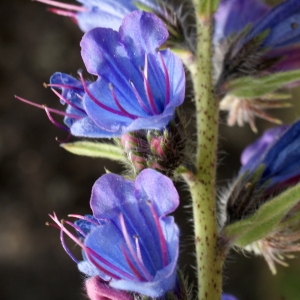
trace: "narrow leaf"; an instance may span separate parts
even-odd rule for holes
[[[105,158],[118,161],[122,161],[125,159],[122,153],[122,149],[116,146],[111,144],[94,142],[86,141],[77,141],[79,142],[69,143],[65,143],[60,145],[61,147],[70,152],[77,155],[93,157]]]
[[[279,72],[266,76],[259,78],[249,76],[236,79],[228,83],[225,88],[227,92],[238,97],[245,98],[255,98],[263,96],[268,94],[282,87],[287,84],[300,80],[300,70],[292,70],[294,71]]]
[[[271,232],[279,223],[292,207],[298,203],[300,199],[300,184],[297,185],[287,190],[271,200],[262,205],[251,217],[245,219],[232,224],[226,227],[223,232],[223,236],[227,239],[229,238],[233,244],[241,247],[245,247],[245,246],[263,238]]]

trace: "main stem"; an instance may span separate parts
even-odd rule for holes
[[[212,24],[209,19],[204,20],[198,17],[197,24],[198,44],[197,44],[196,67],[192,71],[194,87],[197,121],[197,145],[196,176],[184,176],[189,185],[192,198],[193,214],[194,219],[196,252],[198,280],[198,300],[216,300],[221,299],[222,285],[222,277],[223,255],[218,250],[217,243],[218,239],[216,213],[216,194],[215,190],[216,178],[217,143],[218,131],[218,102],[215,97],[212,79],[212,47],[211,43],[212,31]]]

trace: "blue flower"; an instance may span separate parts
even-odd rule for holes
[[[76,117],[66,117],[65,122],[70,128],[72,134],[76,136],[95,137],[119,137],[125,133],[142,129],[162,130],[174,117],[175,109],[183,103],[185,92],[185,75],[181,60],[168,49],[160,51],[156,50],[167,40],[168,32],[162,21],[152,13],[136,11],[126,16],[118,32],[105,28],[96,28],[85,34],[81,42],[82,57],[89,73],[95,75],[99,78],[94,82],[86,82],[80,72],[81,82],[65,74],[57,73],[52,77],[50,86],[60,88],[63,92],[64,97],[76,107],[68,105],[67,111],[71,111]]]
[[[93,216],[78,217],[81,218],[73,224],[67,221],[64,222],[74,227],[80,235],[79,239],[72,234],[60,223],[55,215],[51,217],[61,229],[62,245],[71,256],[63,241],[63,232],[70,236],[74,241],[82,247],[84,260],[78,263],[79,270],[89,276],[98,276],[108,282],[110,286],[116,289],[135,292],[152,297],[161,297],[169,291],[173,291],[176,283],[176,270],[179,247],[179,231],[172,216],[166,216],[175,210],[179,203],[178,194],[171,180],[165,176],[151,169],[146,169],[141,172],[134,182],[114,174],[107,174],[98,179],[94,185],[90,204],[93,212]]]
[[[294,184],[300,180],[300,121],[296,121],[293,125],[288,126],[286,125],[277,127],[266,131],[261,138],[246,148],[243,153],[241,158],[243,166],[240,171],[240,175],[246,172],[253,174],[260,166],[264,166],[264,169],[259,180],[259,186],[267,184],[265,193],[268,191],[279,190],[289,185]]]
[[[50,0],[37,0],[37,1],[56,7],[49,10],[55,13],[72,18],[78,25],[83,32],[86,32],[94,28],[99,27],[112,28],[110,29],[118,30],[124,17],[131,12],[138,9],[138,5],[143,6],[150,10],[160,12],[161,8],[157,4],[155,0],[104,0],[106,1],[98,0],[76,0],[82,4],[82,6],[68,4]]]
[[[216,23],[214,37],[214,42],[216,46],[224,44],[231,53],[227,55],[227,60],[230,55],[232,59],[239,63],[238,68],[250,73],[252,68],[252,72],[266,71],[275,72],[294,69],[298,68],[300,63],[299,47],[300,37],[300,2],[297,0],[288,0],[283,2],[272,8],[264,4],[258,0],[222,0],[215,16]],[[234,43],[229,48],[226,43]],[[249,29],[245,31],[246,25],[250,25]],[[240,68],[242,63],[245,68]],[[253,65],[253,59],[255,64],[255,69]]]

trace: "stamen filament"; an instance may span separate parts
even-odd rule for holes
[[[114,91],[113,85],[111,84],[109,84],[109,87],[111,91],[112,96],[116,104],[121,111],[122,113],[123,111],[124,115],[128,117],[128,118],[135,119],[138,117],[136,116],[131,114],[126,111],[121,105],[118,100]]]
[[[145,54],[145,66],[143,72],[142,70],[142,74],[144,81],[144,86],[147,98],[151,108],[152,108],[154,114],[157,115],[159,114],[158,110],[157,110],[153,96],[151,90],[148,80],[147,75],[148,77],[148,65],[147,54]]]
[[[130,240],[126,226],[123,215],[121,213],[119,216],[120,226],[121,224],[121,230],[123,234],[126,244],[134,260],[142,272],[144,277],[148,280],[146,281],[151,281],[154,279],[145,267],[143,263],[143,261],[140,261],[132,246],[132,244]]]
[[[116,273],[121,275],[122,277],[132,281],[136,281],[136,277],[132,276],[132,275],[125,272],[119,268],[109,262],[102,257],[92,249],[88,247],[84,246],[84,250],[86,253],[88,257],[94,263],[92,264],[97,264],[97,267],[105,273],[110,276],[117,279],[121,279],[121,277],[112,273],[106,269],[102,267],[92,258],[91,254],[98,260]]]
[[[87,8],[83,6],[67,4],[68,3],[62,3],[57,1],[49,0],[32,0],[35,1],[40,2],[46,4],[56,7],[57,7],[68,10],[80,12],[84,12],[87,11]]]
[[[131,80],[130,81],[130,85],[132,86],[133,90],[134,93],[138,101],[138,102],[144,111],[149,114],[152,115],[151,111],[147,108],[140,96],[136,88]]]
[[[61,228],[60,231],[60,238],[62,246],[65,251],[76,264],[78,264],[78,260],[76,259],[68,248],[65,243],[64,236],[64,232]]]
[[[140,248],[139,242],[139,238],[138,236],[134,236],[136,247],[137,254],[139,261],[141,261],[142,264],[144,264],[143,261]]]
[[[146,280],[143,277],[135,267],[133,263],[131,261],[128,254],[124,248],[125,247],[121,246],[121,249],[125,258],[125,259],[128,264],[130,268],[137,278],[139,278],[139,280],[144,281]]]
[[[54,89],[51,89],[58,97],[69,105],[83,113],[86,114],[86,112],[82,109],[74,104],[64,97],[58,92]]]
[[[170,80],[169,76],[168,71],[163,58],[161,52],[158,52],[159,55],[162,62],[163,67],[166,79],[166,92],[165,107],[169,104],[170,100]]]
[[[94,220],[92,220],[84,216],[79,215],[75,214],[69,214],[68,217],[72,217],[84,220],[96,225],[99,226],[100,224]]]
[[[155,209],[151,202],[152,201],[149,201],[149,205],[158,231],[160,242],[162,254],[163,260],[163,265],[164,267],[168,265],[168,258],[167,247],[163,232],[161,227],[159,219]]]
[[[65,223],[72,227],[77,231],[84,237],[86,237],[86,235],[79,226],[76,225],[71,222],[67,221],[64,221],[64,223]]]
[[[66,113],[62,111],[57,110],[52,108],[48,108],[47,106],[48,111],[53,113],[67,117],[73,118],[76,119],[81,119],[82,117],[77,115]],[[41,109],[45,110],[45,105],[41,105],[30,101],[15,95],[14,96],[15,98],[23,102],[32,106],[34,106]]]
[[[48,8],[47,10],[52,13],[62,16],[73,18],[75,18],[77,15],[77,13],[65,10],[58,9],[52,8]]]
[[[46,107],[48,106],[44,106],[45,111],[49,119],[53,124],[59,128],[68,132],[70,132],[70,129],[67,127],[60,124],[53,119],[48,108]]]
[[[45,83],[43,84],[45,88],[50,87],[57,87],[62,89],[64,88],[74,90],[81,90],[83,89],[79,87],[69,86],[71,85],[59,84],[47,84]]]
[[[83,76],[81,72],[78,72],[79,75],[83,85],[84,90],[88,96],[92,99],[92,101],[103,109],[108,111],[114,114],[116,114],[120,116],[125,116],[123,112],[118,111],[105,105],[96,99],[91,93],[88,89],[84,80]]]

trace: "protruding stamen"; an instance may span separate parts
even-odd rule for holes
[[[50,88],[55,87],[57,87],[63,89],[63,88],[73,90],[83,90],[83,88],[77,87],[72,86],[64,84],[51,84],[43,83],[43,85],[45,88],[52,87]]]
[[[136,88],[131,80],[129,82],[133,89],[133,91],[140,105],[145,112],[151,115],[152,115],[151,111],[147,108],[140,96]]]
[[[118,100],[114,91],[113,85],[110,82],[109,87],[109,88],[111,92],[113,98],[116,104],[120,110],[125,116],[132,119],[136,119],[138,117],[136,116],[131,114],[126,111],[121,105]]]
[[[59,221],[55,213],[52,214],[54,215],[49,214],[49,217],[58,225],[61,230],[65,233],[78,245],[82,248],[84,248],[84,244],[81,243],[79,239],[74,236],[71,232],[67,230],[63,224]]]
[[[48,108],[46,109],[50,112],[67,117],[77,119],[82,119],[82,116],[80,116],[63,112],[55,109],[46,107]],[[23,102],[32,106],[34,106],[41,109],[45,110],[45,106],[43,105],[38,104],[25,99],[18,96],[14,95],[15,98]]]
[[[139,272],[131,261],[128,254],[124,248],[125,247],[121,246],[121,249],[125,258],[125,259],[129,266],[132,271],[135,275],[140,281],[144,281],[145,280],[144,278]]]
[[[151,108],[152,108],[153,112],[155,115],[159,114],[158,110],[157,110],[153,96],[151,90],[148,80],[148,65],[147,54],[145,54],[145,63],[144,70],[142,70],[142,74],[144,81],[144,88],[146,93],[147,99]]]
[[[78,264],[78,261],[71,252],[66,245],[64,238],[64,232],[61,228],[60,230],[60,238],[62,246],[65,251],[76,264]]]
[[[44,108],[47,115],[50,121],[51,122],[56,126],[59,128],[68,132],[70,132],[70,129],[67,127],[60,124],[53,119],[51,115],[49,110],[45,104],[44,107]]]
[[[86,237],[86,235],[79,226],[78,226],[73,223],[68,221],[64,221],[64,223],[65,223],[72,227],[77,231],[84,237]]]
[[[64,97],[58,92],[54,89],[51,89],[59,98],[69,105],[83,113],[86,114],[86,112],[82,109],[74,104],[70,101]]]
[[[92,99],[92,101],[103,109],[110,112],[114,114],[116,114],[120,116],[125,116],[123,112],[118,111],[105,105],[96,99],[91,93],[88,89],[83,77],[82,72],[80,71],[78,71],[78,73],[82,82],[84,90],[88,96]]]
[[[168,71],[163,58],[161,53],[159,51],[158,54],[159,55],[162,62],[163,67],[165,75],[166,81],[166,92],[165,107],[169,104],[170,100],[170,81]]]
[[[68,3],[62,3],[57,1],[49,0],[32,0],[35,1],[40,2],[46,4],[56,7],[57,7],[68,10],[80,12],[86,12],[87,10],[87,8],[83,6],[67,4]]]
[[[69,18],[75,19],[77,15],[77,13],[75,12],[73,12],[65,10],[52,8],[48,8],[47,10],[52,13],[62,16],[67,17],[71,17]]]
[[[68,138],[66,138],[63,140],[58,139],[58,137],[55,138],[55,140],[59,143],[65,143],[69,141],[72,135],[71,134],[70,132],[67,137]]]
[[[90,219],[84,216],[79,215],[75,214],[69,214],[68,217],[72,217],[84,220],[93,224],[94,224],[98,226],[100,225],[97,221],[93,220]]]
[[[157,213],[154,207],[151,202],[150,200],[148,203],[150,207],[152,214],[153,217],[158,231],[160,242],[163,259],[163,265],[164,267],[168,265],[168,255],[166,242],[164,236]]]
[[[143,263],[143,261],[139,260],[139,259],[133,248],[132,244],[130,240],[128,232],[126,226],[124,218],[122,214],[120,214],[119,217],[120,224],[121,226],[121,230],[124,237],[125,241],[130,253],[132,256],[134,260],[142,272],[144,277],[149,281],[153,280],[153,278],[146,268],[145,267]]]

